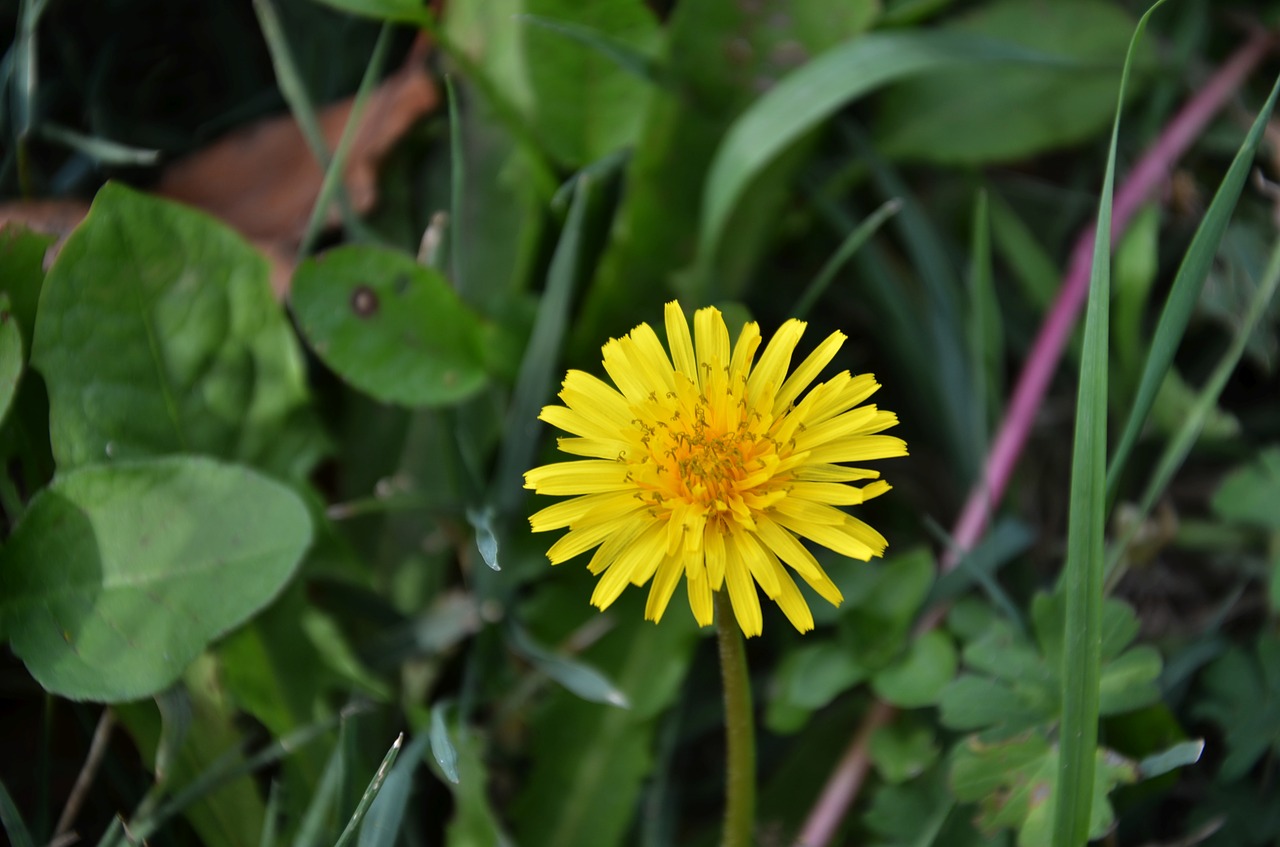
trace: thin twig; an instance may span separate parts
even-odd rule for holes
[[[104,708],[93,735],[88,753],[57,823],[50,847],[55,843],[66,843],[64,838],[72,827],[106,752],[115,721],[115,716],[112,708]]]
[[[1090,221],[1076,241],[1062,287],[1041,328],[1019,378],[985,462],[982,476],[971,490],[952,532],[953,542],[940,557],[940,570],[949,572],[981,538],[990,520],[993,506],[1001,499],[1087,295],[1095,225]],[[1136,211],[1166,179],[1176,162],[1276,44],[1276,34],[1256,31],[1183,107],[1129,173],[1115,194],[1111,235],[1114,242],[1124,232]],[[869,764],[867,745],[874,729],[891,721],[897,710],[879,701],[868,713],[807,818],[795,847],[826,847],[864,783]],[[935,628],[946,613],[945,604],[927,611],[914,630],[918,634]]]

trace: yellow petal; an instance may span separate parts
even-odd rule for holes
[[[762,631],[762,615],[754,580],[744,565],[731,559],[728,563],[725,579],[735,617],[744,634],[748,637],[759,635]]]
[[[668,345],[671,351],[673,364],[676,370],[696,382],[698,378],[696,359],[686,317],[677,301],[671,301],[665,305],[664,313]]]
[[[783,383],[774,401],[773,412],[775,416],[780,415],[818,375],[830,362],[842,345],[846,337],[842,332],[834,332],[829,336],[807,357]]]

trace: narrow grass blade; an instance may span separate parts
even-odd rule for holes
[[[913,311],[912,343],[924,347],[929,357],[928,373],[935,386],[941,421],[940,432],[959,478],[969,481],[977,476],[985,439],[976,427],[977,417],[973,412],[974,393],[964,317],[959,293],[962,289],[946,241],[899,173],[878,153],[867,134],[847,120],[839,125],[851,149],[867,164],[874,182],[884,196],[900,198],[904,206],[894,225],[926,299],[923,310],[917,305]]]
[[[1107,484],[1108,503],[1114,501],[1118,481],[1133,447],[1147,419],[1159,388],[1167,374],[1190,318],[1254,159],[1280,92],[1279,77],[1224,178],[1195,234],[1179,268],[1155,331],[1134,403],[1108,469]]]
[[[259,842],[260,847],[275,847],[278,839],[278,830],[280,811],[280,787],[278,782],[272,781],[268,796],[268,800],[263,818],[263,827]]]
[[[321,230],[334,197],[342,186],[342,177],[351,148],[358,134],[367,101],[381,75],[390,43],[391,25],[385,24],[380,31],[365,72],[356,93],[348,118],[333,155],[325,169],[319,192],[298,251],[298,259],[303,258],[310,253]]]
[[[1019,284],[1028,303],[1040,313],[1045,313],[1050,309],[1060,282],[1060,270],[1015,211],[997,193],[989,196],[989,209],[995,248],[1012,272],[1013,281]]]
[[[709,282],[706,278],[718,254],[733,209],[754,179],[792,144],[850,102],[889,83],[921,73],[974,63],[1045,59],[1027,50],[961,33],[914,31],[873,33],[831,49],[790,74],[757,101],[733,123],[717,151],[704,188],[697,262],[704,288]]]
[[[34,841],[18,809],[4,783],[0,780],[0,821],[12,847],[34,847]]]
[[[316,788],[309,801],[294,837],[293,847],[310,847],[323,843],[326,826],[332,816],[332,810],[341,797],[344,778],[346,738],[346,728],[343,724]]]
[[[363,821],[371,806],[378,796],[400,752],[404,737],[401,733],[393,743],[362,795],[354,812],[336,843],[334,847],[346,847],[360,830]]]
[[[13,85],[14,103],[14,132],[19,183],[24,197],[31,197],[33,186],[30,172],[27,145],[33,125],[38,76],[37,32],[39,20],[48,4],[48,0],[22,0],[19,11],[18,32],[14,47],[15,61]]]
[[[1064,571],[1065,617],[1063,681],[1058,790],[1054,805],[1053,847],[1079,847],[1089,840],[1095,777],[1100,697],[1105,515],[1105,492],[1111,224],[1116,154],[1125,91],[1137,43],[1150,16],[1165,0],[1159,0],[1140,18],[1130,43],[1122,74],[1098,212],[1085,323],[1072,463],[1066,563]]]
[[[508,628],[508,643],[514,651],[529,661],[542,672],[582,699],[592,702],[603,703],[625,709],[630,708],[629,700],[619,688],[599,671],[591,666],[551,651],[535,642],[514,620]]]
[[[987,415],[1003,394],[1001,379],[1001,363],[1003,356],[1003,330],[992,270],[988,193],[984,190],[979,192],[975,207],[970,253],[969,284],[969,332],[973,371],[972,384],[974,397],[971,403],[975,418],[974,432],[981,440],[974,445],[978,454],[987,453]]]
[[[445,701],[436,703],[431,709],[429,736],[433,756],[446,778],[453,784],[459,784],[458,762],[458,753],[451,740],[445,716],[449,703]]]
[[[358,847],[395,847],[410,796],[414,777],[430,739],[426,733],[421,733],[411,742],[386,778],[381,791],[369,808],[359,832]]]
[[[232,750],[218,760],[194,781],[158,808],[153,814],[135,815],[128,828],[129,835],[137,843],[148,837],[169,820],[192,804],[240,777],[281,760],[302,746],[310,743],[333,728],[341,718],[333,717],[301,728],[279,739],[253,756],[243,758],[240,750]],[[104,836],[103,845],[119,843],[119,839],[109,840]],[[350,716],[354,712],[347,712],[344,717]]]
[[[39,129],[39,135],[85,155],[101,164],[125,166],[150,166],[157,162],[160,154],[158,150],[139,148],[106,139],[87,135],[57,124],[43,123]]]
[[[792,311],[792,315],[798,319],[804,319],[820,298],[837,274],[864,243],[874,235],[887,220],[903,208],[901,201],[895,198],[884,203],[849,233],[807,287]]]
[[[448,265],[452,270],[451,280],[456,291],[466,300],[466,283],[462,260],[462,210],[466,185],[464,146],[457,94],[452,77],[446,75],[445,80],[448,107],[450,144],[450,234]]]
[[[536,419],[539,409],[552,395],[574,291],[586,270],[582,267],[584,231],[593,182],[587,175],[580,175],[576,182],[572,204],[548,271],[547,281],[533,329],[524,355],[505,423],[503,445],[490,490],[490,501],[497,504],[500,514],[509,515],[521,502],[523,490],[520,482],[523,472],[531,466],[535,455],[540,429],[529,424]]]
[[[675,84],[663,67],[648,56],[625,43],[591,27],[532,14],[522,14],[517,17],[522,21],[554,33],[594,50],[612,61],[623,70],[650,84],[674,90]]]
[[[476,87],[524,153],[529,176],[539,194],[544,198],[552,196],[558,184],[545,147],[528,121],[465,49],[451,38],[447,28],[439,26],[431,19],[422,24],[423,28],[456,66],[463,77]]]
[[[311,101],[293,58],[278,15],[271,0],[253,0],[253,6],[269,51],[280,91],[291,111],[309,148],[322,169],[327,169],[330,162],[330,154],[317,118],[317,113]],[[336,193],[345,225],[352,226],[355,218],[344,188],[339,183]]]
[[[1107,584],[1114,584],[1119,575],[1115,571],[1116,566],[1149,515],[1157,500],[1166,490],[1194,446],[1217,403],[1226,384],[1242,357],[1252,333],[1266,313],[1280,283],[1280,239],[1275,245],[1262,280],[1254,293],[1243,320],[1234,333],[1228,348],[1209,377],[1175,435],[1167,444],[1138,502],[1138,512],[1128,532],[1111,550],[1107,562]]]

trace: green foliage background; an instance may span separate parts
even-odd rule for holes
[[[1090,331],[1070,342],[989,531],[949,570],[947,530],[972,487],[1081,234],[1113,212],[1102,176],[1114,165],[1118,181],[1253,28],[1280,27],[1270,3],[1169,0],[1133,50],[1116,148],[1107,152],[1121,72],[1142,6],[1125,0],[448,0],[219,0],[183,10],[159,0],[27,0],[1,8],[0,196],[89,199],[93,207],[49,263],[51,238],[13,225],[0,230],[0,709],[0,822],[13,845],[47,844],[70,829],[102,843],[616,847],[717,843],[723,784],[722,710],[714,644],[678,603],[656,629],[629,595],[601,614],[587,604],[593,580],[576,561],[551,571],[519,475],[554,452],[537,414],[569,366],[599,373],[599,346],[679,299],[773,327],[803,309],[809,344],[838,328],[852,336],[835,368],[877,373],[913,456],[882,468],[896,490],[859,511],[891,540],[886,560],[866,564],[819,556],[847,600],[837,610],[810,596],[818,630],[800,637],[773,608],[748,651],[760,730],[758,844],[794,844],[836,763],[882,703],[894,716],[865,738],[871,774],[832,843],[1044,846],[1107,836],[1109,843],[1272,844],[1280,835],[1272,785],[1280,741],[1280,517],[1280,326],[1272,295],[1280,277],[1274,137],[1264,142],[1278,62],[1266,53],[1114,246],[1095,259]],[[315,214],[284,304],[272,296],[267,258],[221,221],[146,193],[162,165],[249,121],[286,110],[311,126],[318,104],[367,90],[426,32],[449,105],[411,129],[382,163],[376,211],[320,237]],[[1072,444],[1090,421],[1108,433],[1106,493],[1072,486]],[[1068,535],[1106,518],[1105,551],[1067,561]],[[65,827],[58,821],[82,768],[93,777]],[[1093,673],[1082,718],[1062,696]],[[423,234],[444,211],[439,249],[420,257]],[[341,172],[343,148],[321,152],[332,177]],[[1059,744],[1097,724],[1098,744]],[[329,178],[317,208],[345,199]]]

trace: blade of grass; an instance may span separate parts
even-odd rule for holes
[[[35,96],[38,85],[38,65],[37,30],[39,20],[49,0],[22,0],[19,12],[19,30],[15,45],[14,92],[14,129],[19,185],[24,198],[32,197],[34,187],[30,171],[28,144],[33,126]]]
[[[583,173],[576,181],[572,203],[549,267],[546,286],[515,385],[504,428],[506,434],[490,489],[489,498],[503,515],[511,515],[522,500],[524,490],[519,483],[523,473],[532,465],[540,433],[540,428],[529,426],[528,422],[536,419],[539,408],[551,397],[568,322],[573,293],[586,272],[582,266],[583,236],[593,181]]]
[[[1185,417],[1181,426],[1166,446],[1138,502],[1138,512],[1128,532],[1112,547],[1107,560],[1107,586],[1115,585],[1123,572],[1115,570],[1121,558],[1148,517],[1156,501],[1164,492],[1194,446],[1217,403],[1226,384],[1242,357],[1252,333],[1265,314],[1280,282],[1280,240],[1277,240],[1262,279],[1252,298],[1242,322],[1235,330],[1228,348],[1219,361]]]
[[[394,741],[362,795],[355,810],[334,847],[346,847],[360,830],[363,821],[371,805],[379,795],[387,777],[399,754],[404,737],[402,732]]]
[[[464,145],[456,90],[451,76],[446,75],[445,80],[448,106],[450,145],[450,213],[451,219],[448,263],[452,270],[452,284],[459,295],[466,299],[466,282],[462,264],[462,207],[466,188]]]
[[[980,190],[976,199],[970,252],[969,285],[970,335],[973,397],[971,404],[975,416],[974,433],[980,440],[975,446],[975,455],[984,454],[987,447],[988,411],[995,408],[1003,394],[1001,379],[1001,363],[1003,356],[1003,329],[993,278],[991,254],[991,232],[987,191]]]
[[[377,798],[369,808],[359,834],[358,847],[394,847],[397,842],[413,784],[414,776],[429,742],[429,736],[424,732],[415,737],[396,764],[390,771]]]
[[[1028,227],[1011,207],[997,193],[989,197],[989,206],[994,244],[1001,257],[1013,272],[1013,279],[1020,284],[1027,302],[1039,312],[1048,311],[1053,301],[1060,279],[1060,271]]]
[[[322,169],[328,170],[331,157],[313,105],[299,73],[277,12],[271,0],[253,0],[253,6],[271,58],[279,88],[309,148]],[[345,190],[340,181],[335,190],[344,225],[351,229],[356,227],[356,218]]]
[[[868,34],[827,51],[788,75],[737,118],[716,151],[704,188],[695,270],[699,273],[699,300],[714,299],[710,272],[722,246],[731,213],[753,180],[792,144],[850,102],[889,83],[921,73],[966,64],[1037,59],[1044,62],[1050,58],[995,41],[960,33],[912,31]]]
[[[333,807],[340,801],[346,761],[346,747],[347,729],[344,721],[339,726],[339,733],[316,788],[303,814],[293,841],[293,847],[309,847],[322,843],[326,825],[331,817]]]
[[[4,783],[0,780],[0,821],[12,847],[35,847],[33,839],[18,809]]]
[[[458,784],[460,779],[458,769],[458,753],[451,740],[444,714],[450,705],[447,700],[436,703],[431,709],[429,735],[433,757],[444,775],[451,783]]]
[[[342,178],[348,156],[358,134],[368,98],[375,87],[382,72],[390,42],[391,26],[385,23],[380,31],[364,74],[359,85],[347,120],[337,146],[325,169],[318,195],[312,209],[297,255],[299,260],[310,254],[323,225],[334,196],[342,187]]]
[[[206,771],[152,813],[136,814],[125,829],[121,830],[116,837],[108,838],[109,832],[100,843],[100,847],[117,846],[125,835],[134,843],[140,842],[188,806],[233,781],[266,766],[276,763],[300,747],[310,743],[330,730],[342,720],[360,713],[364,709],[348,709],[341,714],[303,727],[275,741],[259,752],[246,758],[240,749],[233,749],[213,763]],[[142,806],[156,805],[147,797]]]
[[[900,199],[894,198],[884,203],[846,235],[837,249],[806,288],[802,296],[792,310],[792,317],[803,320],[824,293],[836,275],[853,256],[881,227],[885,222],[903,208]]]
[[[938,404],[941,408],[939,427],[957,476],[966,482],[977,475],[979,458],[985,445],[984,433],[975,428],[977,417],[972,411],[974,394],[968,362],[970,350],[965,343],[966,330],[960,299],[961,284],[944,239],[900,175],[878,152],[866,133],[849,121],[841,121],[839,127],[850,147],[869,168],[873,180],[883,195],[903,199],[903,211],[894,224],[926,298],[925,309],[916,309],[912,335],[929,355],[927,370],[912,375],[924,384],[933,383]]]
[[[1186,328],[1253,162],[1280,92],[1280,78],[1276,80],[1268,99],[1258,115],[1218,189],[1183,258],[1156,328],[1131,411],[1108,468],[1107,485],[1108,503],[1114,502],[1119,478],[1149,414],[1157,393],[1166,376]]]
[[[106,139],[88,135],[54,123],[43,123],[37,133],[42,137],[85,155],[101,164],[129,166],[147,166],[155,164],[159,160],[160,151],[135,147]]]
[[[267,803],[263,819],[263,826],[258,847],[276,847],[278,836],[280,789],[279,783],[273,781],[269,790]]]
[[[1066,562],[1064,567],[1065,621],[1058,791],[1054,802],[1053,843],[1056,847],[1078,847],[1088,842],[1092,816],[1100,697],[1106,484],[1106,436],[1112,207],[1118,137],[1126,88],[1135,49],[1150,16],[1166,0],[1156,0],[1139,21],[1131,39],[1122,73],[1098,212],[1086,310],[1071,473]]]

